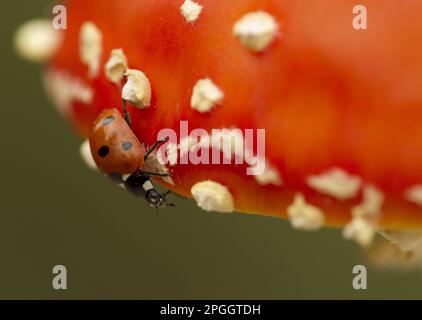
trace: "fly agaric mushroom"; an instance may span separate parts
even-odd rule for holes
[[[179,194],[195,198],[203,209],[214,211],[236,211],[290,218],[294,227],[307,230],[327,226],[345,227],[344,235],[366,245],[370,243],[376,230],[405,230],[422,227],[422,84],[422,42],[422,23],[418,13],[422,11],[422,2],[405,2],[398,6],[391,2],[361,1],[371,12],[368,30],[355,30],[352,26],[354,1],[243,0],[234,2],[206,0],[167,1],[147,0],[126,1],[74,0],[66,2],[67,11],[72,20],[67,31],[61,31],[63,40],[46,67],[46,85],[63,116],[86,138],[97,115],[104,109],[119,106],[122,95],[127,100],[133,131],[141,142],[151,147],[161,129],[168,128],[180,133],[180,121],[187,121],[190,129],[225,129],[223,136],[248,129],[265,129],[265,170],[256,176],[244,174],[248,164],[180,164],[177,157],[200,145],[216,146],[206,140],[186,139],[167,145],[167,155],[174,160],[161,169],[171,173],[171,178],[162,184]],[[236,152],[220,150],[226,158],[236,156]],[[236,133],[234,140],[244,142]]]

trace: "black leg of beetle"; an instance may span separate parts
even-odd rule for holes
[[[144,157],[144,160],[146,160],[157,147],[161,144],[168,141],[169,139],[169,137],[168,137],[161,139],[156,142],[149,150]]]
[[[126,100],[124,99],[122,99],[122,108],[124,115],[124,117],[126,121],[130,128],[131,128],[131,120],[130,115],[127,110],[126,105]]]
[[[163,195],[163,199],[165,200],[167,196],[171,193],[171,190],[167,190]],[[175,207],[175,204],[171,203],[166,203],[166,206],[173,207]]]
[[[150,176],[166,177],[171,176],[167,173],[157,173],[145,171],[142,171],[142,173],[143,173]]]
[[[118,184],[124,183],[122,175],[117,173],[112,173],[110,175],[109,173],[109,177],[113,180],[112,181]]]

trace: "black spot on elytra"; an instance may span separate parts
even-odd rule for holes
[[[103,158],[107,156],[108,155],[110,150],[108,146],[104,145],[103,146],[99,148],[98,153],[99,156]]]
[[[105,126],[109,124],[114,121],[115,117],[114,119],[114,116],[109,116],[107,117],[102,121],[102,125]]]
[[[125,151],[130,150],[133,146],[134,145],[130,142],[124,142],[123,141],[122,146]]]

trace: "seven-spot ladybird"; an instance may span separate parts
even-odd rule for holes
[[[131,129],[131,123],[129,114],[126,109],[125,102],[123,99],[123,109],[124,117],[116,108],[104,110],[97,118],[92,127],[89,137],[89,141],[92,155],[98,168],[115,182],[119,184],[123,184],[128,191],[138,197],[144,198],[151,207],[157,208],[174,205],[166,202],[166,197],[171,191],[161,194],[155,189],[150,180],[151,176],[166,176],[169,174],[154,173],[143,170],[145,161],[160,144],[166,142],[168,138],[157,141],[147,153]]]

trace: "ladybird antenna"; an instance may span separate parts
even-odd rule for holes
[[[122,109],[124,116],[125,119],[130,128],[131,128],[131,120],[130,115],[127,110],[126,105],[126,100],[124,99],[122,99]]]

